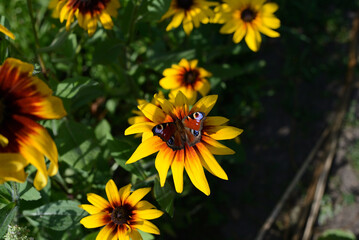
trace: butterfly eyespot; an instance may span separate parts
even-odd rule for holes
[[[197,120],[199,120],[203,119],[204,115],[200,112],[197,112],[193,113],[193,118]]]
[[[193,130],[193,135],[197,137],[198,136],[200,132],[195,130]]]
[[[163,126],[161,125],[157,125],[156,128],[158,130],[162,130],[163,128]]]
[[[173,145],[174,144],[174,140],[172,136],[167,142],[169,145]]]

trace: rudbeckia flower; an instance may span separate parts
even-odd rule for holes
[[[97,26],[99,20],[105,29],[112,29],[114,25],[111,17],[117,17],[118,13],[117,11],[120,6],[119,0],[92,0],[88,1],[78,0],[52,0],[49,5],[49,9],[55,9],[52,16],[55,18],[59,18],[61,23],[66,19],[66,29],[69,30],[70,29],[70,25],[76,15],[79,24],[83,29],[87,30],[89,36],[91,36],[95,33]]]
[[[14,40],[15,38],[14,34],[7,29],[7,28],[0,24],[0,32],[4,33],[4,34]]]
[[[168,18],[173,16],[173,17],[169,25],[167,26],[166,31],[170,31],[171,29],[176,28],[183,22],[183,28],[187,35],[189,35],[193,29],[194,25],[197,29],[200,25],[200,23],[207,24],[210,18],[214,16],[213,10],[209,7],[215,6],[219,3],[202,0],[172,0],[169,10],[162,16],[161,20]]]
[[[139,123],[148,122],[152,121],[148,119],[141,111],[137,110],[133,110],[132,113],[133,113],[137,116],[130,117],[127,122],[131,125],[132,125]],[[164,95],[162,91],[159,91],[159,93],[155,95],[151,101],[151,103],[159,107],[160,107],[160,103],[158,102],[157,98],[164,98]],[[152,136],[152,133],[148,132],[144,132],[143,134],[139,133],[134,136],[137,137],[141,137],[142,135],[142,139],[143,141]],[[138,99],[137,101],[138,105],[143,105],[141,104],[149,103],[144,99]]]
[[[47,184],[48,176],[52,176],[56,174],[58,170],[58,153],[54,142],[45,128],[36,122],[37,120],[48,119],[56,119],[61,118],[66,115],[62,102],[59,98],[52,96],[52,91],[46,84],[37,77],[31,75],[34,69],[33,65],[22,62],[16,59],[8,58],[0,67],[0,163],[8,167],[10,171],[0,170],[0,182],[10,180],[22,182],[26,179],[24,167],[30,163],[38,169],[34,181],[34,185],[39,191]],[[46,167],[44,155],[50,160],[50,164],[49,168]]]
[[[131,237],[132,240],[143,240],[138,230],[154,234],[161,234],[158,228],[148,220],[154,219],[162,216],[163,212],[156,209],[150,202],[141,199],[152,189],[148,188],[142,188],[131,192],[131,184],[123,187],[119,190],[113,180],[110,180],[106,185],[106,192],[108,201],[98,195],[91,193],[87,194],[87,199],[93,205],[87,204],[83,204],[79,206],[91,215],[84,218],[79,222],[87,228],[95,228],[104,226],[97,236],[96,240],[104,240],[108,239],[117,240],[129,239]]]
[[[210,95],[202,98],[189,109],[188,101],[182,92],[178,92],[173,102],[167,100],[163,98],[158,100],[161,104],[161,108],[150,103],[146,103],[138,107],[147,118],[152,121],[135,124],[126,129],[125,135],[134,134],[144,132],[152,132],[153,136],[142,142],[125,164],[129,164],[137,161],[154,153],[158,152],[155,162],[155,166],[159,174],[161,186],[164,186],[169,168],[171,167],[175,188],[178,193],[183,192],[183,171],[185,169],[194,186],[207,195],[211,192],[204,171],[203,167],[216,176],[227,181],[228,178],[225,172],[215,159],[213,155],[223,155],[234,154],[234,151],[216,140],[233,139],[243,132],[241,129],[225,125],[224,124],[228,122],[227,118],[215,116],[208,116],[210,112],[217,100],[217,95]]]
[[[239,43],[244,37],[246,43],[251,50],[255,52],[258,51],[262,40],[260,32],[270,37],[275,38],[280,36],[280,34],[272,29],[280,28],[280,20],[273,14],[278,10],[278,5],[275,3],[265,3],[265,0],[222,0],[225,2],[215,9],[216,15],[212,22],[224,24],[220,30],[220,33],[225,34],[229,34],[234,33],[233,40],[235,43]]]
[[[202,68],[198,67],[197,68],[198,60],[187,61],[186,59],[181,59],[178,65],[173,64],[171,68],[164,69],[163,75],[166,76],[160,80],[159,84],[165,89],[170,89],[173,96],[176,96],[178,91],[180,91],[186,96],[188,100],[190,105],[194,103],[197,99],[197,92],[200,92],[202,96],[207,95],[210,89],[210,84],[206,78],[211,76],[211,73]]]

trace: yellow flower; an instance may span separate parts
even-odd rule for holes
[[[87,204],[83,204],[79,206],[91,215],[84,218],[79,222],[87,228],[95,228],[104,226],[97,236],[96,240],[123,240],[127,240],[131,237],[132,240],[143,240],[138,230],[154,234],[161,234],[158,228],[148,220],[154,219],[162,216],[163,212],[156,209],[149,201],[141,200],[152,188],[142,188],[132,192],[131,189],[131,183],[119,190],[113,180],[110,180],[106,185],[106,192],[108,201],[98,195],[91,193],[87,194],[87,199],[93,205]]]
[[[127,122],[131,125],[133,125],[139,123],[149,122],[152,121],[148,119],[141,111],[137,110],[133,110],[132,113],[133,113],[137,116],[130,117]],[[159,93],[155,95],[151,101],[151,103],[157,106],[158,107],[160,107],[160,103],[158,102],[157,98],[164,98],[164,95],[162,91],[159,91]],[[143,141],[152,136],[153,136],[152,133],[146,132],[142,133],[139,133],[134,136],[137,137],[141,137],[142,135],[142,141]],[[143,99],[138,99],[137,101],[138,105],[141,105],[149,102]]]
[[[14,40],[15,38],[14,34],[11,32],[6,28],[2,25],[0,23],[0,32],[4,33],[4,34]]]
[[[260,33],[262,33],[270,37],[275,38],[280,36],[280,34],[272,29],[280,28],[280,20],[273,14],[278,10],[278,5],[275,3],[265,3],[265,0],[224,0],[224,3],[215,9],[216,15],[212,22],[224,24],[220,30],[220,33],[225,34],[229,34],[234,33],[233,38],[234,43],[239,43],[245,36],[245,41],[250,49],[255,52],[258,51],[262,40]]]
[[[191,106],[197,99],[197,90],[203,96],[207,95],[210,89],[210,84],[206,78],[211,76],[211,73],[202,68],[197,67],[198,60],[187,61],[186,59],[181,59],[178,65],[173,64],[171,68],[164,69],[163,75],[166,76],[160,80],[159,84],[165,89],[170,89],[173,96],[176,96],[178,91],[180,91],[186,96]]]
[[[91,36],[95,33],[97,26],[99,20],[105,29],[112,29],[114,25],[111,17],[117,17],[117,10],[120,6],[119,0],[92,0],[88,1],[78,0],[52,0],[49,5],[49,9],[55,9],[52,16],[55,18],[60,18],[61,24],[66,18],[66,29],[69,30],[70,29],[70,25],[73,20],[74,16],[76,16],[78,20],[79,25],[88,32],[89,36]]]
[[[161,186],[164,186],[169,168],[171,167],[176,191],[180,194],[183,190],[183,171],[186,170],[188,175],[194,186],[207,195],[211,193],[203,168],[204,167],[211,173],[219,178],[227,180],[228,178],[225,172],[215,159],[213,155],[223,155],[234,154],[233,150],[221,144],[217,140],[233,139],[244,131],[234,127],[223,125],[229,121],[223,117],[217,117],[207,116],[217,101],[217,95],[210,95],[202,98],[189,110],[188,100],[182,92],[178,92],[173,102],[162,98],[157,99],[161,103],[161,107],[148,103],[138,106],[144,115],[152,121],[135,124],[126,129],[125,135],[147,132],[152,132],[153,136],[142,142],[135,151],[126,163],[132,163],[152,154],[158,152],[155,162],[155,166],[159,174]]]
[[[45,83],[38,78],[31,75],[34,69],[33,65],[19,61],[21,60],[9,58],[0,67],[0,160],[1,167],[0,174],[0,183],[11,180],[21,182],[27,179],[23,168],[30,163],[38,169],[34,181],[34,185],[39,191],[47,184],[48,176],[52,176],[56,174],[58,170],[58,153],[54,142],[45,128],[35,121],[43,119],[56,119],[61,118],[66,115],[62,102],[59,98],[52,96],[52,91]],[[44,160],[45,155],[51,161],[48,170]]]
[[[169,10],[162,16],[161,20],[168,18],[173,16],[172,20],[168,26],[167,25],[166,31],[170,31],[171,29],[176,28],[183,22],[183,28],[187,35],[189,35],[193,29],[194,25],[197,29],[200,25],[200,23],[207,24],[210,18],[214,16],[213,10],[209,8],[212,6],[215,6],[219,3],[203,0],[172,0]]]

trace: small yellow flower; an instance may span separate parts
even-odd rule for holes
[[[200,23],[207,24],[210,18],[214,16],[213,10],[210,7],[217,5],[219,3],[202,0],[172,0],[169,10],[162,16],[161,20],[168,18],[173,16],[172,20],[168,26],[167,25],[166,31],[170,31],[171,29],[176,28],[183,22],[183,28],[187,35],[189,35],[193,29],[193,26],[197,28],[200,26]]]
[[[46,129],[35,121],[45,119],[59,119],[67,114],[60,99],[52,95],[52,90],[42,81],[37,77],[31,75],[34,69],[33,65],[22,62],[16,59],[8,58],[0,68],[0,163],[1,167],[0,174],[0,183],[7,181],[15,181],[22,182],[26,180],[26,176],[23,168],[29,164],[33,165],[38,169],[34,181],[34,185],[39,191],[47,184],[48,176],[52,176],[56,174],[58,170],[58,154],[56,146]],[[50,161],[50,166],[47,168],[44,157],[45,155]]]
[[[164,69],[163,75],[166,76],[160,80],[159,84],[165,89],[171,89],[171,96],[176,96],[178,91],[180,91],[186,96],[191,106],[197,99],[197,92],[200,92],[202,96],[206,96],[210,89],[210,84],[206,78],[211,76],[211,73],[202,68],[198,67],[197,68],[198,60],[187,61],[188,60],[182,58],[178,65],[173,64],[171,68]]]
[[[207,195],[210,195],[210,189],[204,172],[203,167],[207,169],[212,174],[222,179],[227,180],[228,178],[225,172],[215,159],[213,155],[223,155],[234,154],[234,151],[220,143],[216,140],[234,139],[244,131],[234,127],[224,125],[229,119],[222,117],[217,117],[207,116],[217,101],[217,97],[215,94],[201,98],[190,110],[187,98],[179,91],[173,101],[169,101],[163,98],[158,99],[162,107],[147,103],[138,106],[142,113],[151,121],[135,124],[126,129],[125,135],[148,132],[154,135],[141,143],[126,163],[129,164],[137,161],[154,153],[158,152],[155,162],[155,166],[159,174],[161,186],[164,186],[169,168],[171,166],[176,191],[180,194],[183,190],[183,171],[186,170],[189,177],[193,184],[201,191]]]
[[[78,0],[52,0],[49,5],[49,9],[55,9],[52,16],[55,18],[60,18],[61,23],[66,19],[66,29],[69,30],[70,29],[70,25],[76,15],[79,25],[88,32],[89,36],[91,36],[95,33],[97,26],[99,20],[105,29],[112,29],[114,25],[111,17],[117,17],[118,13],[117,11],[120,6],[119,0],[92,0],[88,1]]]
[[[273,30],[280,27],[280,20],[273,14],[278,10],[278,5],[275,3],[265,3],[265,0],[222,0],[225,2],[215,9],[216,15],[212,22],[217,23],[224,24],[220,30],[220,33],[225,34],[229,34],[234,33],[233,40],[235,43],[239,43],[244,38],[249,48],[254,52],[258,51],[262,40],[260,32],[272,38],[280,37],[279,33]]]
[[[14,40],[15,38],[14,34],[11,32],[6,28],[2,25],[0,23],[0,32],[4,33],[4,34]]]
[[[106,186],[106,192],[108,201],[96,194],[90,192],[87,196],[88,201],[93,205],[83,204],[78,206],[92,215],[83,218],[80,222],[85,228],[95,228],[104,226],[97,236],[96,240],[118,240],[129,240],[130,238],[133,240],[143,240],[138,230],[139,230],[153,234],[161,234],[158,228],[148,220],[159,218],[164,212],[157,210],[149,201],[141,200],[152,188],[142,188],[131,192],[131,183],[119,190],[113,180],[109,180]]]

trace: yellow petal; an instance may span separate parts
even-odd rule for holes
[[[177,28],[181,23],[185,15],[184,16],[184,11],[179,11],[181,12],[177,12],[173,17],[172,20],[168,26],[167,25],[166,31],[168,31],[174,28]]]
[[[97,26],[97,18],[90,18],[88,22],[87,23],[87,29],[89,37],[90,37],[95,33]]]
[[[246,33],[247,32],[245,28],[243,27],[239,27],[241,28],[238,28],[235,32],[233,36],[233,42],[235,43],[239,43],[241,40],[242,42],[242,40]]]
[[[227,22],[221,27],[220,32],[222,34],[229,34],[235,32],[238,28],[238,20],[236,19],[232,19]]]
[[[151,188],[141,188],[137,190],[136,190],[127,198],[126,202],[130,204],[131,206],[135,206],[143,197],[151,191]]]
[[[152,223],[146,220],[144,220],[139,223],[134,224],[133,227],[138,229],[144,232],[155,234],[159,235],[160,233],[159,229]]]
[[[182,193],[183,189],[183,179],[184,161],[184,150],[178,150],[177,149],[176,154],[171,165],[172,172],[175,188],[177,193]]]
[[[263,25],[258,25],[258,30],[265,35],[270,36],[268,37],[275,38],[280,36],[280,34],[279,33]]]
[[[152,122],[141,122],[143,123],[138,123],[131,126],[126,129],[124,134],[127,135],[135,134],[137,133],[148,132],[152,132],[152,128],[157,125],[156,124]]]
[[[138,106],[138,107],[146,117],[155,123],[163,123],[163,122],[165,118],[166,117],[164,112],[159,108],[155,105],[151,103],[146,103],[144,104]]]
[[[15,38],[14,34],[2,25],[0,23],[0,32],[4,33],[5,35],[14,40]]]
[[[145,200],[141,200],[143,201],[139,201],[136,205],[135,208],[138,210],[143,210],[156,208],[156,207],[147,201]]]
[[[243,131],[244,130],[235,127],[229,126],[215,126],[208,128],[208,132],[207,129],[205,130],[208,135],[212,138],[216,140],[221,140],[232,139],[236,137],[242,133]]]
[[[110,15],[109,14],[106,10],[103,10],[99,17],[99,19],[105,29],[112,29],[114,25]]]
[[[278,4],[270,2],[271,3],[267,3],[262,6],[262,10],[264,14],[272,14],[278,10]]]
[[[229,121],[230,120],[224,117],[216,116],[210,116],[206,117],[206,118],[204,122],[204,126],[214,126],[221,125]]]
[[[270,28],[275,29],[279,28],[280,26],[280,20],[278,18],[274,17],[263,17],[262,19],[263,25],[264,25]]]
[[[88,201],[93,205],[98,208],[102,210],[107,208],[111,206],[108,201],[103,198],[100,196],[96,194],[92,193],[88,193],[87,196]]]
[[[217,155],[230,155],[235,153],[233,150],[220,143],[213,139],[204,135],[202,135],[202,140],[207,148],[212,154]]]
[[[158,218],[163,215],[163,212],[159,210],[155,209],[148,209],[144,210],[135,210],[133,211],[139,218],[149,220]]]
[[[261,41],[260,36],[258,32],[258,30],[254,29],[253,28],[250,24],[247,24],[247,33],[245,37],[245,40],[248,46],[252,51],[256,52],[260,49],[259,48]]]
[[[118,189],[114,181],[112,179],[107,182],[105,190],[106,190],[106,194],[109,201],[112,206],[112,207],[116,208],[115,207],[120,205],[120,197]]]
[[[202,98],[193,106],[190,113],[193,113],[198,111],[203,112],[204,112],[206,116],[207,116],[214,106],[218,98],[218,96],[216,95],[210,95]]]
[[[8,145],[9,141],[6,137],[1,134],[0,135],[0,146],[4,148],[5,147]]]
[[[48,96],[50,97],[43,98],[42,101],[41,101],[37,103],[38,109],[38,111],[34,112],[32,113],[44,119],[59,119],[67,115],[66,111],[65,110],[61,99],[57,97],[53,96]]]
[[[143,240],[143,239],[139,232],[135,229],[134,229],[130,232],[130,236],[132,240]]]
[[[186,96],[180,91],[179,91],[176,96],[175,101],[175,106],[181,106],[179,107],[186,106],[188,105],[188,101]]]
[[[192,147],[188,147],[187,149],[186,147],[186,158],[184,164],[186,170],[189,177],[191,181],[194,185],[197,188],[201,191],[208,196],[209,194],[210,196],[210,190],[202,165],[200,161],[200,159],[196,152]]]
[[[199,154],[202,164],[214,175],[222,179],[227,180],[228,180],[228,176],[227,175],[220,165],[218,163],[212,154],[203,144],[203,143],[200,142],[196,144],[198,151],[197,153]]]
[[[20,154],[16,153],[1,153],[0,156],[0,180],[1,182],[10,181],[23,182],[25,181],[27,176],[24,171],[25,166],[26,168],[27,162],[24,157]]]
[[[192,21],[188,20],[184,20],[183,23],[183,28],[186,34],[189,35],[190,35],[190,34],[193,29],[193,25]]]
[[[161,140],[158,136],[154,136],[150,138],[141,143],[137,148],[130,158],[126,163],[127,164],[133,163],[158,151],[162,148],[166,146],[166,143]]]
[[[160,179],[160,183],[162,187],[164,186],[167,176],[168,170],[173,160],[175,153],[171,148],[167,147],[159,151],[159,152],[157,155],[155,162],[155,166],[159,174]]]
[[[90,214],[96,214],[102,211],[103,210],[95,206],[88,204],[83,204],[78,206],[83,209],[89,213]]]
[[[135,117],[131,117],[128,119],[128,123],[131,125],[133,125],[138,123],[142,123],[147,121],[147,118],[145,116],[133,116]],[[142,111],[141,114],[142,115]]]
[[[181,86],[181,81],[179,81],[177,76],[168,76],[170,77],[165,77],[161,79],[160,79],[159,83],[162,88],[167,89],[175,89]]]
[[[202,96],[206,96],[210,90],[210,84],[206,79],[202,79],[202,81],[197,81],[195,84],[194,89],[199,92],[200,92]]]
[[[129,184],[125,186],[121,188],[120,187],[119,194],[120,198],[122,203],[125,203],[123,202],[127,199],[131,192],[131,188],[132,186],[133,185]]]
[[[85,217],[86,218],[81,219],[80,223],[85,227],[88,228],[95,228],[100,227],[108,223],[107,218],[109,218],[109,214],[107,213],[101,212],[99,213]]]
[[[108,224],[103,228],[102,228],[98,235],[97,234],[96,240],[112,240],[116,235],[116,225]]]

